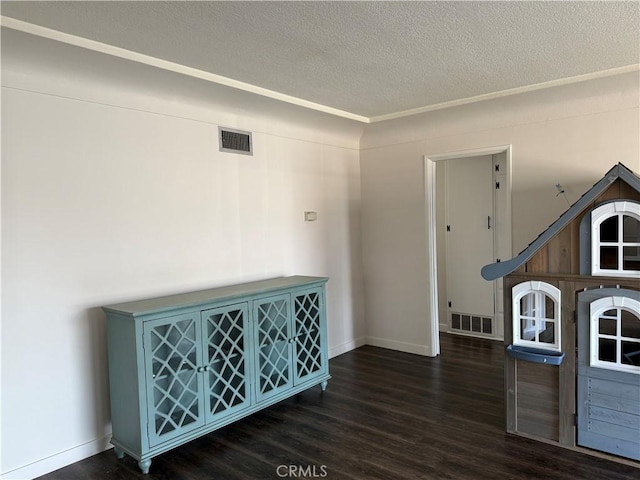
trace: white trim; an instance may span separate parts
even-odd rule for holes
[[[561,293],[558,288],[545,282],[537,281],[527,281],[515,285],[512,289],[512,302],[513,344],[527,346],[555,351],[561,351],[561,304]],[[554,324],[554,344],[540,342],[537,337],[541,327],[535,326],[535,340],[523,340],[521,333],[521,320],[523,316],[527,318],[531,318],[536,325],[543,325],[549,322]],[[538,307],[534,314],[526,316],[520,311],[520,300],[528,294],[536,294],[535,301]],[[540,310],[545,306],[544,296],[549,296],[554,302],[554,313],[552,319],[544,312]]]
[[[510,165],[511,150],[512,146],[510,145],[503,145],[488,147],[456,151],[449,152],[447,153],[426,155],[425,159],[435,162],[439,161],[479,156],[492,155],[507,152],[507,160]]]
[[[431,228],[431,226],[436,224],[436,167],[435,162],[430,162],[425,155],[423,162],[425,192],[426,234],[426,242],[427,252],[426,261],[427,281],[430,286],[428,294],[429,302],[429,317],[427,320],[430,332],[430,337],[432,340],[430,346],[431,351],[429,356],[435,356],[440,354],[439,332],[440,329],[439,324],[440,322],[438,308],[437,239],[436,228]],[[429,280],[436,279],[435,283]]]
[[[370,123],[370,118],[306,100],[212,73],[154,57],[111,45],[29,23],[4,16],[0,16],[0,23],[4,27],[94,51],[192,77],[245,91],[313,110],[364,123]]]
[[[553,80],[489,93],[425,106],[389,114],[370,117],[367,123],[375,123],[448,108],[475,103],[488,100],[540,90],[612,76],[640,71],[640,64],[632,64],[626,66],[580,75]]]
[[[499,342],[503,342],[503,340],[504,339],[495,337],[489,336],[480,336],[475,334],[478,332],[471,332],[456,330],[448,330],[446,333],[453,335],[468,337],[473,338],[480,338],[493,341]]]
[[[338,356],[358,348],[366,344],[366,340],[365,337],[360,337],[351,341],[340,344],[333,347],[329,348],[328,353],[328,358],[330,359]]]
[[[0,15],[0,24],[4,27],[121,58],[190,76],[299,106],[367,124],[380,122],[453,107],[539,90],[622,74],[640,71],[640,64],[633,64],[601,71],[543,82],[440,103],[382,115],[367,117],[313,102],[226,77],[143,54],[63,32]]]
[[[640,319],[640,303],[633,298],[621,296],[610,296],[596,300],[590,304],[590,350],[589,354],[590,366],[600,368],[629,373],[640,374],[640,366],[624,364],[621,363],[621,342],[625,340],[638,341],[638,346],[640,350],[640,339],[632,339],[622,336],[621,327],[620,316],[618,312],[616,335],[604,335],[599,333],[599,321],[601,314],[610,309],[625,310],[631,313]],[[598,338],[608,338],[616,341],[616,362],[603,361],[599,359]]]
[[[428,293],[430,300],[430,314],[431,350],[440,353],[439,340],[438,288],[437,267],[437,249],[436,234],[437,230],[435,209],[436,197],[435,170],[436,162],[454,159],[498,154],[505,153],[506,173],[505,185],[501,185],[507,198],[505,211],[504,231],[500,232],[505,237],[505,243],[508,247],[508,251],[503,252],[503,258],[511,258],[512,251],[511,212],[512,147],[510,144],[435,154],[428,154],[423,156],[424,187],[425,197],[427,268],[427,281],[430,289]],[[496,325],[497,319],[494,323],[496,337],[501,338],[504,330]],[[435,301],[432,299],[435,294]]]
[[[425,356],[434,356],[429,353],[432,349],[432,347],[428,345],[413,344],[413,343],[399,341],[375,337],[366,337],[366,344],[372,346],[390,349],[407,353],[417,354]]]
[[[640,203],[628,201],[617,201],[604,204],[592,210],[591,215],[591,244],[592,276],[607,276],[636,277],[640,274],[640,270],[627,270],[623,269],[623,250],[624,246],[632,246],[640,247],[640,243],[633,242],[625,244],[622,234],[623,224],[621,220],[622,215],[626,214],[640,222]],[[618,241],[614,242],[600,242],[600,225],[606,220],[618,215]],[[600,268],[600,246],[608,246],[617,247],[618,251],[618,269],[604,269]]]
[[[0,477],[1,480],[21,480],[35,478],[64,467],[114,447],[108,443],[112,434],[103,437],[51,455],[31,463],[2,473]]]

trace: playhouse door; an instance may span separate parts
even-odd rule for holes
[[[640,461],[640,291],[612,288],[602,288],[581,292],[578,296],[578,343],[577,438],[578,445]]]

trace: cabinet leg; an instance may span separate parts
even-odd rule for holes
[[[322,392],[326,391],[327,385],[328,387],[328,382],[326,381],[324,381],[320,384]]]
[[[145,459],[147,460],[142,460],[138,462],[138,465],[141,470],[143,474],[148,474],[151,463],[151,459]]]
[[[123,459],[124,457],[124,451],[120,448],[116,446],[114,446],[114,450],[115,454],[118,459]]]

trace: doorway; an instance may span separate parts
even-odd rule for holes
[[[491,170],[492,206],[493,214],[484,214],[481,218],[484,229],[489,230],[493,237],[493,253],[486,263],[492,263],[500,259],[508,259],[512,257],[511,236],[511,145],[500,146],[425,156],[424,161],[426,221],[427,225],[427,273],[430,287],[429,291],[431,344],[431,349],[435,354],[439,354],[439,331],[454,331],[465,334],[452,329],[452,313],[468,314],[469,334],[499,340],[503,339],[503,292],[502,279],[498,280],[488,287],[486,281],[481,279],[479,268],[470,273],[478,279],[478,287],[482,288],[480,282],[484,282],[484,287],[489,289],[489,294],[480,294],[487,303],[483,308],[489,313],[493,309],[493,315],[469,315],[483,312],[463,311],[455,306],[460,305],[464,308],[465,304],[452,300],[451,310],[449,304],[447,282],[447,236],[446,225],[452,225],[443,221],[439,226],[439,219],[444,219],[446,215],[447,182],[445,176],[446,162],[450,160],[491,158]],[[471,254],[475,251],[473,244],[467,235],[466,247]],[[461,327],[467,326],[467,318],[455,317]],[[473,303],[473,295],[467,295],[469,300],[461,300]],[[459,243],[465,248],[464,240]],[[474,203],[467,198],[468,204]],[[491,227],[487,229],[487,220]],[[482,318],[491,318],[488,322]],[[474,316],[481,320],[473,320]]]
[[[486,281],[479,274],[483,266],[494,262],[495,243],[494,238],[495,225],[494,204],[494,155],[481,156],[452,159],[440,162],[436,165],[436,175],[442,180],[437,184],[445,186],[437,195],[437,228],[442,241],[438,243],[438,264],[440,275],[440,301],[446,301],[446,331],[493,338],[496,332],[495,319],[496,308],[495,283]]]

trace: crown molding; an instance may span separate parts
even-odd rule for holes
[[[4,16],[0,16],[0,26],[94,51],[147,65],[230,87],[324,113],[364,123],[369,123],[368,117],[355,114],[281,93],[244,82],[183,65],[107,44],[36,25]]]
[[[635,72],[640,72],[640,64],[633,64],[626,66],[580,75],[508,89],[481,95],[454,100],[426,106],[389,114],[371,117],[369,119],[369,123],[375,123],[419,114],[483,101],[545,89],[570,84],[628,73]]]
[[[377,123],[443,109],[459,106],[575,83],[633,72],[640,72],[640,63],[529,85],[489,93],[425,106],[383,115],[368,117],[320,104],[212,73],[96,41],[62,32],[4,16],[0,16],[1,26],[113,56],[230,87],[265,97],[335,116],[367,124]]]

